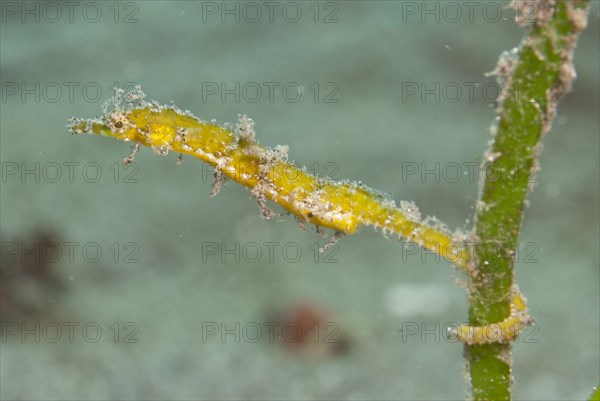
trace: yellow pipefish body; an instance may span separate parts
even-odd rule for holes
[[[113,110],[107,112],[99,119],[71,119],[68,127],[73,134],[88,132],[140,144],[152,148],[156,154],[166,154],[170,151],[194,156],[213,166],[215,170],[271,200],[306,222],[347,234],[354,234],[361,225],[369,225],[387,232],[394,233],[441,255],[457,265],[466,266],[469,252],[458,244],[444,228],[431,226],[421,221],[418,209],[410,202],[402,202],[399,209],[391,199],[359,183],[347,181],[333,181],[316,177],[303,168],[299,168],[287,160],[287,146],[271,148],[260,146],[255,139],[254,122],[245,116],[240,116],[240,121],[235,129],[200,120],[189,112],[174,107],[145,102],[143,93],[138,87],[137,92],[127,95],[127,101],[115,102]]]

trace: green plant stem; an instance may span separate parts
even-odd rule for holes
[[[589,399],[589,401],[600,401],[600,383],[598,386],[594,388],[594,391],[591,395]]]
[[[536,5],[534,18],[518,50],[502,55],[495,72],[503,84],[503,93],[499,107],[495,138],[485,157],[483,186],[476,210],[475,229],[475,273],[469,287],[469,319],[471,325],[483,325],[501,321],[508,316],[514,281],[514,263],[523,212],[530,187],[529,177],[536,167],[542,136],[549,131],[559,98],[570,89],[574,74],[572,59],[578,36],[585,26],[589,1],[539,0],[532,3]],[[465,356],[468,360],[472,398],[476,400],[507,400],[511,399],[512,369],[511,343],[496,343],[483,345],[465,346]],[[517,17],[517,24],[526,24]]]

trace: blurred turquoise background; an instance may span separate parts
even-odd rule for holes
[[[83,2],[73,7],[60,2],[3,2],[0,46],[2,93],[0,126],[2,171],[1,218],[4,275],[2,282],[1,399],[350,399],[461,400],[467,394],[461,345],[443,339],[443,325],[467,319],[467,304],[461,276],[448,263],[368,229],[341,239],[339,247],[318,256],[314,249],[328,241],[310,229],[302,232],[290,215],[277,222],[262,220],[248,191],[231,181],[212,199],[210,169],[189,156],[176,166],[176,156],[158,157],[145,147],[137,154],[135,170],[125,170],[119,163],[130,151],[129,144],[95,136],[70,136],[65,127],[69,117],[99,117],[102,102],[112,96],[111,86],[139,84],[151,99],[188,109],[201,118],[234,123],[241,112],[253,117],[261,145],[289,144],[290,158],[322,175],[359,180],[400,200],[414,200],[424,215],[435,215],[451,227],[469,228],[479,181],[471,168],[481,160],[493,118],[494,78],[483,74],[493,70],[501,52],[517,46],[524,32],[515,26],[505,2],[477,2],[470,19],[464,2],[454,2],[461,16],[442,2],[282,2],[272,8],[264,3],[180,1]],[[583,32],[575,59],[578,77],[573,90],[561,103],[552,131],[545,139],[537,185],[525,214],[517,276],[536,322],[514,347],[515,400],[585,399],[600,379],[599,200],[599,5],[594,0],[587,31]],[[258,342],[247,341],[249,333],[207,336],[207,327],[260,324],[297,302],[323,312],[318,339],[296,353],[262,335]],[[37,230],[52,232],[64,253],[55,262],[35,235]],[[327,321],[349,342],[346,352],[333,352],[324,339]],[[16,274],[40,254],[47,274]],[[72,342],[66,334],[69,322],[75,327]],[[98,327],[103,331],[95,343],[90,338]],[[23,321],[35,334],[22,335]],[[65,331],[54,336],[56,325]]]

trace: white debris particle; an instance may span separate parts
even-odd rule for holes
[[[135,144],[132,149],[132,151],[129,155],[124,158],[122,162],[124,166],[128,166],[132,164],[134,162],[136,153],[138,152],[140,147],[140,143],[135,143]]]
[[[387,209],[397,209],[396,204],[394,200],[390,198],[385,198],[381,203],[384,208]]]
[[[261,218],[270,219],[277,218],[277,219],[281,217],[280,213],[276,213],[267,206],[265,193],[269,190],[267,185],[263,183],[260,183],[254,187],[251,191],[252,196],[255,198],[258,204],[261,215]]]
[[[146,102],[145,100],[146,96],[142,89],[140,85],[136,85],[133,91],[132,91],[126,95],[125,100],[132,108],[142,108],[146,107]]]
[[[211,153],[204,152],[202,149],[198,148],[195,151],[195,153],[199,155],[202,158],[207,159],[211,162],[216,164],[217,162],[218,164],[218,159]]]
[[[221,188],[225,182],[226,181],[226,177],[220,169],[215,169],[214,174],[214,179],[212,189],[210,195],[210,197],[214,197],[219,193]]]
[[[288,159],[289,146],[285,145],[277,145],[274,149],[270,150],[269,155],[271,158],[272,156],[273,161],[282,162],[286,162]]]
[[[576,29],[580,31],[586,28],[588,22],[588,18],[587,11],[583,9],[576,8],[571,2],[567,3],[569,15],[570,20]]]
[[[497,122],[491,123],[489,131],[491,136],[494,138],[496,137],[498,130],[498,126]]]
[[[434,216],[428,216],[424,219],[423,224],[431,227],[442,233],[448,234],[451,232],[450,231],[446,225],[436,217]]]
[[[239,117],[239,121],[236,125],[236,129],[235,130],[238,135],[243,139],[249,143],[256,143],[256,135],[254,129],[255,122],[245,114],[241,114],[237,116]]]
[[[502,92],[497,100],[500,102],[504,100],[506,95],[506,85],[507,81],[512,75],[512,73],[516,65],[519,50],[515,47],[509,51],[503,51],[500,56],[495,69],[483,75],[487,76],[491,76],[496,75],[498,84],[503,88]]]
[[[321,247],[319,249],[319,253],[323,253],[326,250],[334,246],[341,238],[344,234],[343,232],[337,231],[336,231],[329,241]]]
[[[476,203],[476,210],[483,212],[485,212],[489,210],[490,209],[490,205],[489,205],[483,201],[479,200]]]
[[[413,201],[400,201],[400,209],[405,215],[408,219],[414,222],[420,222],[421,218],[421,215],[419,210]]]
[[[151,148],[152,150],[155,155],[164,156],[168,155],[170,148],[168,145],[164,145],[162,146],[151,146]]]
[[[496,161],[501,155],[503,153],[499,152],[488,152],[485,154],[485,158],[488,163],[492,163]]]
[[[263,159],[265,156],[267,152],[266,150],[257,145],[252,144],[243,148],[243,153],[249,156],[254,157],[261,159]]]

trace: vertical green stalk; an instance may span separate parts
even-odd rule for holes
[[[509,315],[511,294],[514,283],[514,262],[525,202],[531,186],[530,178],[537,165],[541,139],[550,129],[559,98],[570,90],[575,74],[572,60],[577,38],[587,23],[588,0],[538,0],[527,2],[514,2],[512,7],[521,8],[516,22],[522,26],[528,25],[528,31],[519,48],[505,54],[500,58],[496,71],[503,86],[502,98],[497,111],[498,119],[494,127],[495,138],[485,156],[486,163],[483,170],[483,186],[477,208],[475,228],[475,271],[469,287],[470,325],[483,325],[501,321]],[[509,342],[481,345],[465,346],[465,356],[468,360],[472,398],[476,400],[509,400],[511,396],[512,374],[512,348]]]
[[[594,388],[594,391],[591,395],[589,399],[589,401],[600,401],[600,383],[598,386]]]

